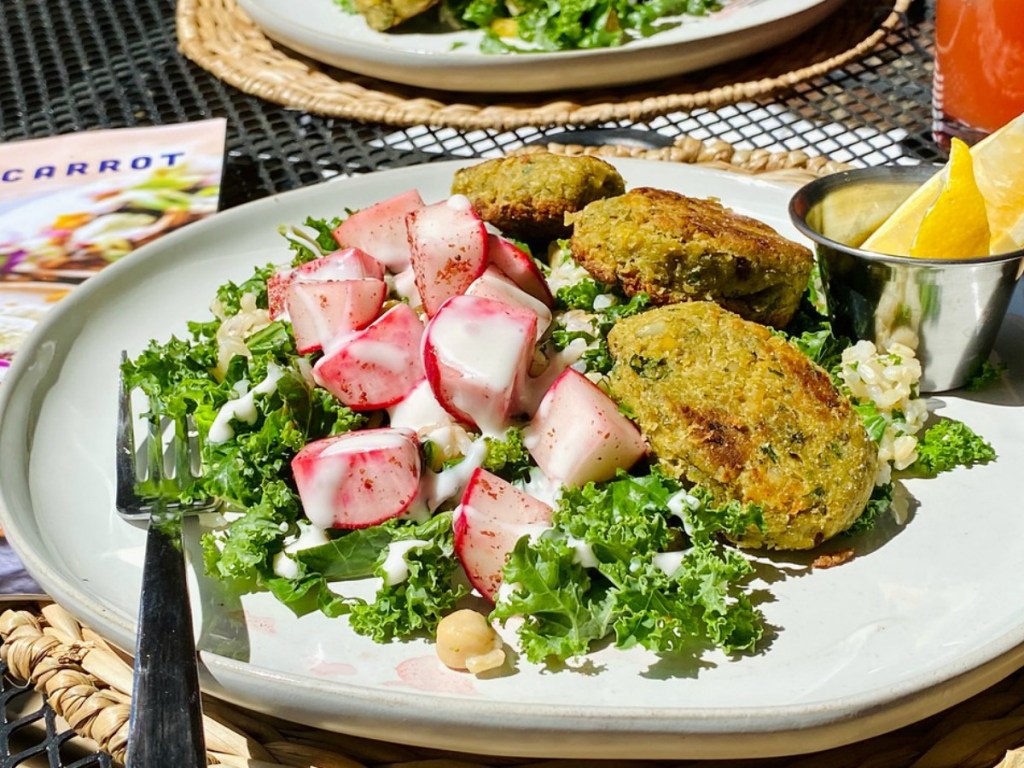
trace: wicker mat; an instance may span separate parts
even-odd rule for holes
[[[1024,670],[967,701],[929,719],[894,732],[837,749],[798,757],[732,761],[618,761],[548,760],[484,757],[415,747],[326,732],[252,712],[209,698],[204,699],[206,741],[210,764],[256,768],[267,766],[292,766],[299,768],[480,768],[484,766],[516,766],[520,768],[583,768],[597,764],[627,768],[934,768],[1024,768]],[[101,749],[122,762],[126,746],[132,674],[129,660],[55,604],[17,604],[0,613],[1,652],[14,679],[30,682],[78,735],[81,750]]]
[[[426,125],[473,129],[510,129],[525,126],[588,125],[617,120],[641,121],[672,112],[716,107],[765,96],[833,70],[868,53],[885,39],[888,32],[898,26],[911,0],[849,0],[840,11],[799,37],[777,48],[705,71],[617,89],[507,96],[431,91],[389,83],[322,65],[271,42],[232,0],[178,0],[177,29],[181,52],[217,77],[247,93],[290,107],[318,114],[403,126]]]
[[[734,172],[769,175],[774,179],[805,183],[816,177],[845,170],[851,166],[822,156],[811,156],[801,150],[773,152],[762,149],[740,149],[729,143],[719,139],[703,141],[687,136],[676,138],[672,146],[652,149],[622,144],[587,145],[552,142],[545,145],[532,145],[512,150],[508,154],[512,155],[545,152],[572,155],[592,155],[607,158],[626,158],[695,164]]]

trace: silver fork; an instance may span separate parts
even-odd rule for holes
[[[213,509],[216,505],[206,500],[187,505],[160,495],[178,489],[184,481],[193,478],[198,465],[186,428],[176,424],[174,435],[165,448],[162,421],[154,407],[147,416],[148,433],[143,446],[144,460],[136,453],[130,388],[121,372],[116,449],[116,507],[121,516],[129,520],[149,520],[143,571],[134,666],[134,679],[126,763],[127,768],[196,768],[207,765],[197,664],[181,534],[183,516]],[[127,356],[122,352],[122,365]]]

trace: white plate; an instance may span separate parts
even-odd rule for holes
[[[361,74],[408,85],[440,90],[522,93],[624,85],[685,73],[756,53],[789,40],[824,19],[845,0],[723,0],[723,10],[703,17],[678,16],[678,24],[647,38],[630,42],[619,48],[502,55],[482,54],[478,48],[484,33],[478,30],[451,32],[378,32],[369,28],[361,16],[342,11],[332,0],[240,0],[240,6],[270,38],[316,60]]]
[[[906,484],[916,503],[909,522],[857,543],[859,556],[838,568],[808,573],[805,558],[766,560],[760,567],[772,599],[762,606],[775,637],[761,654],[733,659],[714,653],[695,662],[660,660],[647,653],[600,649],[583,668],[552,673],[519,659],[515,675],[481,681],[443,668],[426,641],[377,645],[348,631],[345,620],[312,615],[297,619],[266,594],[231,601],[207,580],[194,585],[205,689],[230,701],[320,727],[383,739],[478,752],[557,757],[737,757],[813,751],[873,735],[919,719],[976,693],[1024,663],[1024,578],[1024,518],[1019,509],[1019,468],[1024,465],[1024,316],[1017,302],[1003,329],[998,349],[1009,362],[1011,382],[981,397],[943,397],[941,413],[964,420],[992,442],[1000,457],[995,463]],[[275,226],[339,213],[417,186],[428,201],[445,197],[456,164],[440,163],[339,180],[236,208],[171,234],[90,279],[50,313],[18,356],[0,395],[0,482],[3,526],[32,575],[55,599],[100,633],[126,648],[132,645],[144,534],[113,513],[113,454],[118,353],[137,354],[149,340],[184,332],[186,319],[203,319],[216,285],[250,276],[252,266],[290,258]],[[718,198],[795,236],[784,211],[793,186],[671,163],[618,161],[629,186],[650,185]]]

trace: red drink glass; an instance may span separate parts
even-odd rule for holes
[[[958,136],[971,145],[1024,112],[1024,2],[1020,0],[935,0],[935,68],[933,106],[933,131],[936,141],[947,149],[952,136]]]

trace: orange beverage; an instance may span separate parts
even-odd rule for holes
[[[935,0],[935,73],[933,110],[935,139],[947,147],[951,136],[957,136],[972,144],[1024,112],[1024,2],[1020,0]]]

